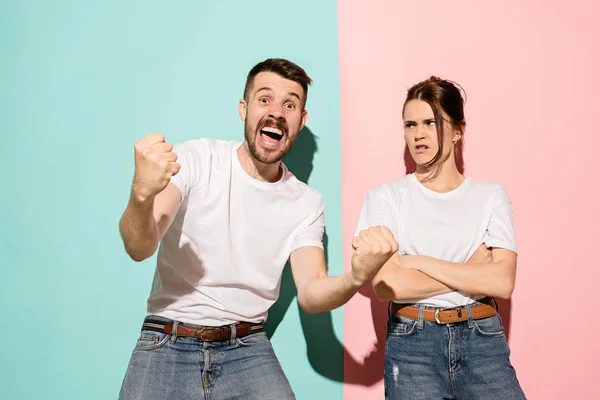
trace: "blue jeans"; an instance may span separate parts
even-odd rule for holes
[[[210,342],[206,342],[196,338],[171,336],[165,333],[148,330],[142,330],[129,363],[119,396],[120,400],[158,400],[175,399],[179,400],[268,399],[276,400],[295,399],[292,389],[276,357],[271,344],[265,333],[261,331],[239,338]],[[168,322],[173,321],[153,315],[152,320]]]
[[[418,321],[391,313],[389,315],[384,374],[385,392],[386,399],[429,400],[447,399],[466,400],[517,400],[525,397],[509,359],[510,351],[506,340],[500,315],[473,321],[468,306],[468,321],[443,325],[423,320],[421,311]]]

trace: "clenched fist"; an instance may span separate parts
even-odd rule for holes
[[[176,162],[178,157],[176,153],[172,152],[173,146],[169,143],[165,142],[165,136],[159,133],[153,133],[137,141],[134,146],[135,162],[135,173],[132,190],[133,195],[138,199],[142,201],[155,196],[163,190],[168,184],[172,176],[176,175],[180,169],[180,164]]]
[[[375,275],[384,264],[397,252],[399,247],[391,231],[386,226],[376,226],[360,232],[358,237],[354,237],[352,241],[352,245],[355,250],[351,260],[352,268],[352,273],[355,279],[359,284],[363,285],[372,280]]]

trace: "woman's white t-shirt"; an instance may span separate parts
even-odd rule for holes
[[[512,204],[508,196],[501,186],[494,183],[479,181],[466,177],[459,187],[449,192],[439,193],[428,188],[418,181],[414,174],[410,174],[403,178],[380,186],[369,192],[364,200],[356,232],[377,225],[385,225],[392,231],[399,245],[399,253],[405,255],[423,255],[457,263],[465,263],[483,242],[489,247],[503,248],[517,252],[515,241],[512,216]],[[454,307],[470,303],[479,298],[468,293],[460,292],[449,293],[418,300],[417,303],[440,307]]]

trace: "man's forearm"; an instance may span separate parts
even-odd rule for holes
[[[141,261],[151,256],[157,250],[159,239],[159,233],[157,224],[153,214],[153,207],[154,199],[148,199],[144,201],[139,201],[132,195],[127,207],[120,220],[120,233],[127,252],[134,261]]]
[[[352,297],[363,285],[356,281],[350,272],[346,272],[338,276],[312,277],[304,286],[303,293],[298,293],[298,299],[301,306],[306,313],[320,313],[330,311],[343,305],[351,299]]]

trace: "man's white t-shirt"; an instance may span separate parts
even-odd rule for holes
[[[385,225],[392,231],[399,245],[399,254],[410,255],[423,255],[457,263],[465,263],[483,242],[489,247],[505,248],[516,252],[516,248],[512,218],[512,204],[508,196],[500,185],[488,182],[476,181],[466,177],[459,187],[449,192],[439,193],[429,189],[419,182],[413,173],[403,178],[380,186],[369,192],[365,198],[359,220],[357,232],[378,225]],[[453,307],[468,304],[479,298],[468,293],[452,292],[423,299],[418,299],[417,303],[440,307]],[[396,301],[401,303],[410,301]]]
[[[174,146],[182,169],[170,180],[182,192],[182,201],[178,212],[160,245],[152,291],[148,301],[148,312],[183,322],[209,326],[220,326],[238,322],[260,323],[266,319],[268,310],[278,298],[282,271],[291,252],[303,246],[315,246],[323,248],[324,208],[321,194],[300,181],[282,164],[283,172],[281,179],[273,184],[252,179],[243,169],[236,153],[242,143],[210,139],[198,139]]]

